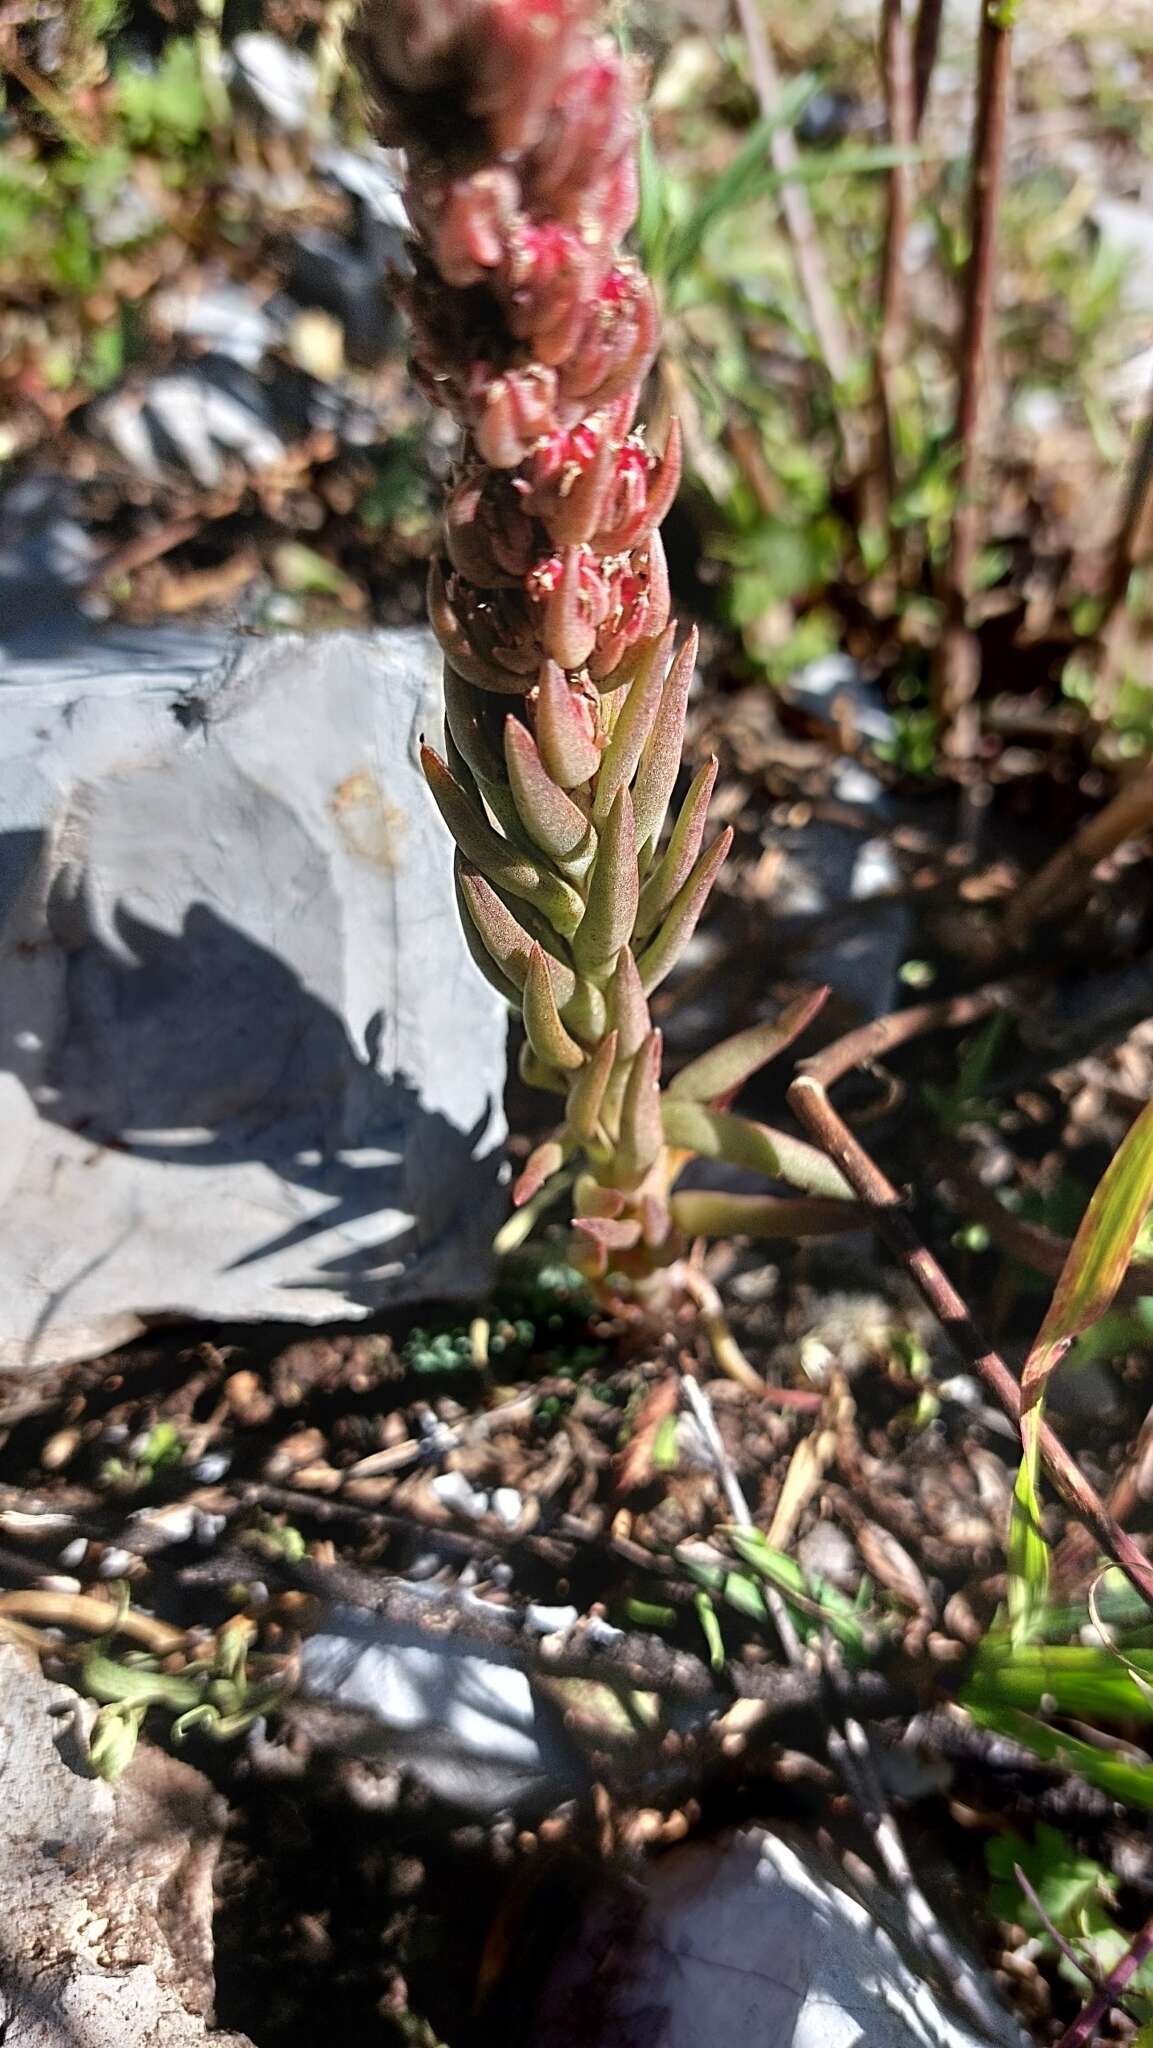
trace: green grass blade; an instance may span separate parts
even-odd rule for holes
[[[1084,1333],[1109,1309],[1132,1258],[1138,1236],[1153,1199],[1153,1106],[1150,1102],[1131,1127],[1090,1200],[1068,1254],[1042,1326],[1026,1362],[1022,1384],[1026,1410],[1035,1406],[1045,1383],[1074,1339]]]

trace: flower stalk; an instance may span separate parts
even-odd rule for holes
[[[564,1105],[557,1130],[530,1158],[513,1191],[518,1206],[571,1184],[576,1234],[585,1270],[644,1279],[677,1260],[702,1217],[726,1229],[726,1197],[679,1197],[674,1183],[694,1153],[757,1168],[823,1200],[779,1205],[781,1235],[797,1223],[828,1228],[828,1206],[849,1194],[838,1173],[813,1149],[737,1117],[720,1105],[808,1022],[815,1005],[716,1049],[665,1093],[649,999],[686,952],[732,838],[707,834],[716,760],[698,773],[668,830],[697,649],[694,631],[677,647],[660,525],[678,489],[682,446],[675,421],[661,450],[651,449],[639,413],[660,330],[654,288],[623,244],[636,212],[639,69],[596,29],[597,0],[368,0],[355,37],[384,141],[405,148],[415,248],[408,297],[415,377],[429,398],[454,416],[463,437],[445,512],[443,550],[429,574],[429,618],[445,657],[446,755],[423,749],[427,782],[455,843],[458,905],[473,960],[523,1019],[522,1074]]]

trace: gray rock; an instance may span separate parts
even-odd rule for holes
[[[474,969],[457,928],[448,842],[414,760],[417,736],[438,726],[438,666],[431,637],[410,631],[253,641],[230,635],[94,633],[64,604],[12,637],[0,700],[0,1366],[25,1371],[97,1354],[159,1316],[308,1321],[364,1316],[387,1303],[468,1296],[486,1285],[492,1232],[499,1219],[505,1008]]]
[[[141,1747],[125,1775],[114,1786],[95,1779],[87,1768],[84,1724],[95,1711],[68,1688],[46,1682],[32,1654],[0,1643],[0,1785],[5,1815],[0,1844],[4,1921],[0,1942],[0,2031],[7,2048],[221,2048],[252,2048],[246,2037],[212,2031],[212,1874],[223,1833],[224,1805],[198,1773],[161,1752]]]
[[[751,1829],[717,1841],[695,1843],[662,1858],[647,1873],[639,1920],[631,1930],[623,1919],[620,1895],[590,1908],[585,1924],[557,1966],[532,2035],[537,2048],[558,2048],[574,2039],[573,2014],[583,2015],[579,2038],[589,2048],[618,2048],[622,2042],[643,2041],[648,2048],[729,2048],[734,2041],[765,2048],[992,2048],[1025,2048],[1024,2037],[979,1965],[968,1966],[970,1990],[987,2015],[982,2026],[961,2020],[934,1990],[908,1939],[911,1916],[878,1885],[867,1908],[850,1893],[835,1865],[807,1843]]]

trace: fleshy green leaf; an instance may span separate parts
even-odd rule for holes
[[[666,1096],[663,1106],[664,1132],[669,1144],[702,1157],[761,1172],[768,1177],[783,1179],[806,1192],[834,1199],[851,1199],[851,1191],[836,1166],[814,1146],[747,1119],[697,1103]]]
[[[750,1078],[794,1042],[820,1012],[829,992],[824,986],[789,1003],[771,1023],[758,1024],[726,1040],[684,1067],[670,1083],[669,1095],[723,1108]]]

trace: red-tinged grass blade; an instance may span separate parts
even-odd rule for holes
[[[1022,1381],[1023,1405],[1026,1412],[1037,1403],[1044,1384],[1074,1340],[1094,1325],[1109,1308],[1132,1259],[1141,1227],[1153,1201],[1153,1106],[1150,1102],[1131,1127],[1092,1196],[1069,1251],[1043,1324],[1026,1362]]]
[[[659,930],[638,961],[638,969],[645,994],[650,996],[681,958],[691,939],[718,872],[732,844],[733,830],[727,826],[711,847],[701,854],[690,874],[674,898]]]
[[[546,1065],[564,1072],[574,1072],[584,1065],[585,1056],[581,1048],[565,1029],[560,1017],[548,972],[546,956],[539,944],[534,944],[530,953],[524,991],[523,1010],[526,1035],[533,1054]]]
[[[541,1189],[564,1165],[566,1156],[564,1146],[557,1140],[548,1140],[536,1148],[531,1154],[514,1185],[512,1193],[513,1206],[518,1209],[534,1197]]]
[[[666,1141],[673,1147],[702,1157],[757,1171],[770,1178],[782,1179],[803,1191],[836,1201],[851,1199],[851,1191],[834,1163],[821,1151],[803,1141],[737,1115],[666,1095],[663,1104],[663,1128]]]
[[[634,943],[640,943],[649,936],[669,908],[690,874],[699,855],[719,763],[714,756],[699,770],[686,795],[665,852],[658,865],[645,882],[640,895]]]
[[[621,788],[602,828],[588,886],[587,907],[573,938],[573,954],[578,968],[594,979],[603,979],[613,967],[618,954],[633,932],[639,889],[632,804],[628,787]]]
[[[634,789],[638,847],[654,850],[660,835],[681,764],[686,710],[698,652],[698,634],[694,627],[678,653],[665,682],[660,706],[638,767]]]
[[[621,1105],[620,1130],[610,1171],[616,1184],[627,1191],[637,1187],[654,1164],[663,1147],[664,1137],[661,1112],[660,1079],[663,1034],[654,1029],[637,1053],[630,1070]]]
[[[504,749],[508,778],[521,825],[535,844],[558,860],[569,861],[592,844],[592,833],[587,817],[548,774],[530,732],[510,713],[504,724]]]
[[[549,662],[543,665],[538,684],[535,711],[536,739],[544,766],[560,788],[570,791],[588,781],[598,771],[601,755],[588,730],[578,702],[564,674],[555,663]]]
[[[795,999],[771,1022],[753,1026],[713,1048],[681,1070],[668,1087],[670,1096],[711,1104],[715,1108],[725,1108],[748,1079],[789,1047],[806,1029],[820,1011],[830,991],[825,986]]]
[[[502,978],[512,985],[517,1006],[523,989],[534,940],[478,871],[466,864],[458,852],[455,865],[458,896],[465,914],[466,939],[474,931]],[[545,949],[545,960],[557,1005],[562,1008],[573,999],[576,988],[576,978],[572,970]]]
[[[596,783],[594,818],[598,823],[606,817],[620,788],[631,782],[658,711],[676,628],[670,626],[660,638],[652,642],[627,693],[601,761]]]
[[[688,1237],[714,1237],[743,1236],[757,1240],[794,1239],[838,1234],[867,1225],[868,1211],[854,1203],[823,1199],[746,1195],[708,1190],[686,1190],[672,1195],[670,1206],[673,1222]]]
[[[592,1053],[583,1069],[576,1076],[568,1098],[566,1122],[572,1135],[583,1145],[592,1144],[596,1138],[603,1102],[616,1060],[619,1034],[614,1030],[609,1032]]]
[[[443,818],[465,859],[500,889],[537,905],[557,932],[566,936],[574,930],[584,908],[577,891],[505,841],[478,811],[470,797],[451,774],[444,760],[426,745],[420,751],[426,780]]]

